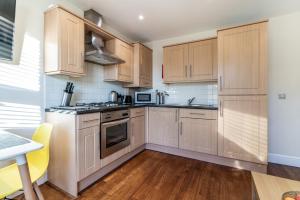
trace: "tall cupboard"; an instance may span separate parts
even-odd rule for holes
[[[267,163],[268,135],[267,124],[268,120],[267,115],[267,21],[218,31],[218,53],[219,97],[218,150],[218,154],[225,157],[247,161],[265,164]]]

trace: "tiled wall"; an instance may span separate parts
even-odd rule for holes
[[[165,91],[170,95],[166,97],[166,103],[169,104],[179,103],[180,104],[185,104],[189,98],[196,97],[196,98],[193,103],[196,104],[202,104],[217,105],[218,94],[217,91],[217,84],[215,83],[183,83],[181,84],[162,84],[159,86],[154,87],[152,90],[139,90],[142,91],[154,91],[157,89],[160,91]]]
[[[128,93],[128,90],[124,88],[119,84],[111,82],[104,82],[103,79],[104,71],[104,67],[95,64],[87,63],[87,75],[79,78],[74,78],[60,75],[56,76],[46,76],[45,81],[45,103],[46,107],[56,106],[60,105],[64,89],[66,85],[66,82],[70,81],[73,82],[75,86],[74,90],[74,94],[72,98],[71,104],[74,104],[78,102],[105,102],[109,100],[109,95],[111,90],[114,90],[124,95]]]

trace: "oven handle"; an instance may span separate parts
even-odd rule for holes
[[[101,124],[104,126],[113,126],[119,124],[125,123],[129,121],[129,118],[124,119],[120,120],[104,123]]]

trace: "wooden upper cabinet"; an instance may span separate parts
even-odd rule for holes
[[[152,88],[152,50],[144,45],[139,43],[135,43],[134,46],[134,55],[133,60],[134,64],[133,71],[133,83],[131,84],[123,85],[126,87],[135,87]]]
[[[44,53],[45,59],[44,58],[45,72],[48,74],[63,74],[73,76],[81,76],[85,74],[84,63],[84,24],[83,20],[69,13],[62,9],[58,8],[55,8],[45,12],[45,18],[44,39],[45,49]]]
[[[129,44],[122,41],[118,39],[113,39],[106,42],[106,46],[107,50],[121,58],[121,59],[125,61],[124,63],[111,66],[105,66],[104,69],[104,80],[107,81],[118,81],[122,82],[129,83],[133,82],[133,47]]]
[[[265,94],[260,96],[219,96],[220,106],[219,106],[218,129],[218,155],[230,158],[264,164],[267,164],[268,141],[268,133],[267,126],[268,128],[267,109],[267,98]]]
[[[218,49],[219,93],[221,95],[236,95],[267,94],[267,22],[260,23],[222,30],[218,32]]]
[[[163,54],[164,60],[164,82],[168,83],[177,82],[182,82],[187,80],[188,72],[187,73],[188,61],[188,45],[184,44],[182,45],[178,45],[164,48],[164,56]]]
[[[202,41],[191,43],[189,45],[189,68],[190,66],[189,73],[189,79],[192,81],[211,80],[213,77],[214,53],[213,40],[204,40],[206,41]]]
[[[177,82],[197,82],[210,81],[217,80],[217,64],[216,60],[217,50],[216,39],[209,39],[200,41],[188,43],[180,45],[165,47],[164,50],[164,63],[165,67],[164,76],[164,82],[168,83]]]

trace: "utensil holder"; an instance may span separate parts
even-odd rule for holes
[[[70,104],[72,96],[73,93],[69,93],[65,92],[64,91],[62,99],[61,106],[70,106]]]

